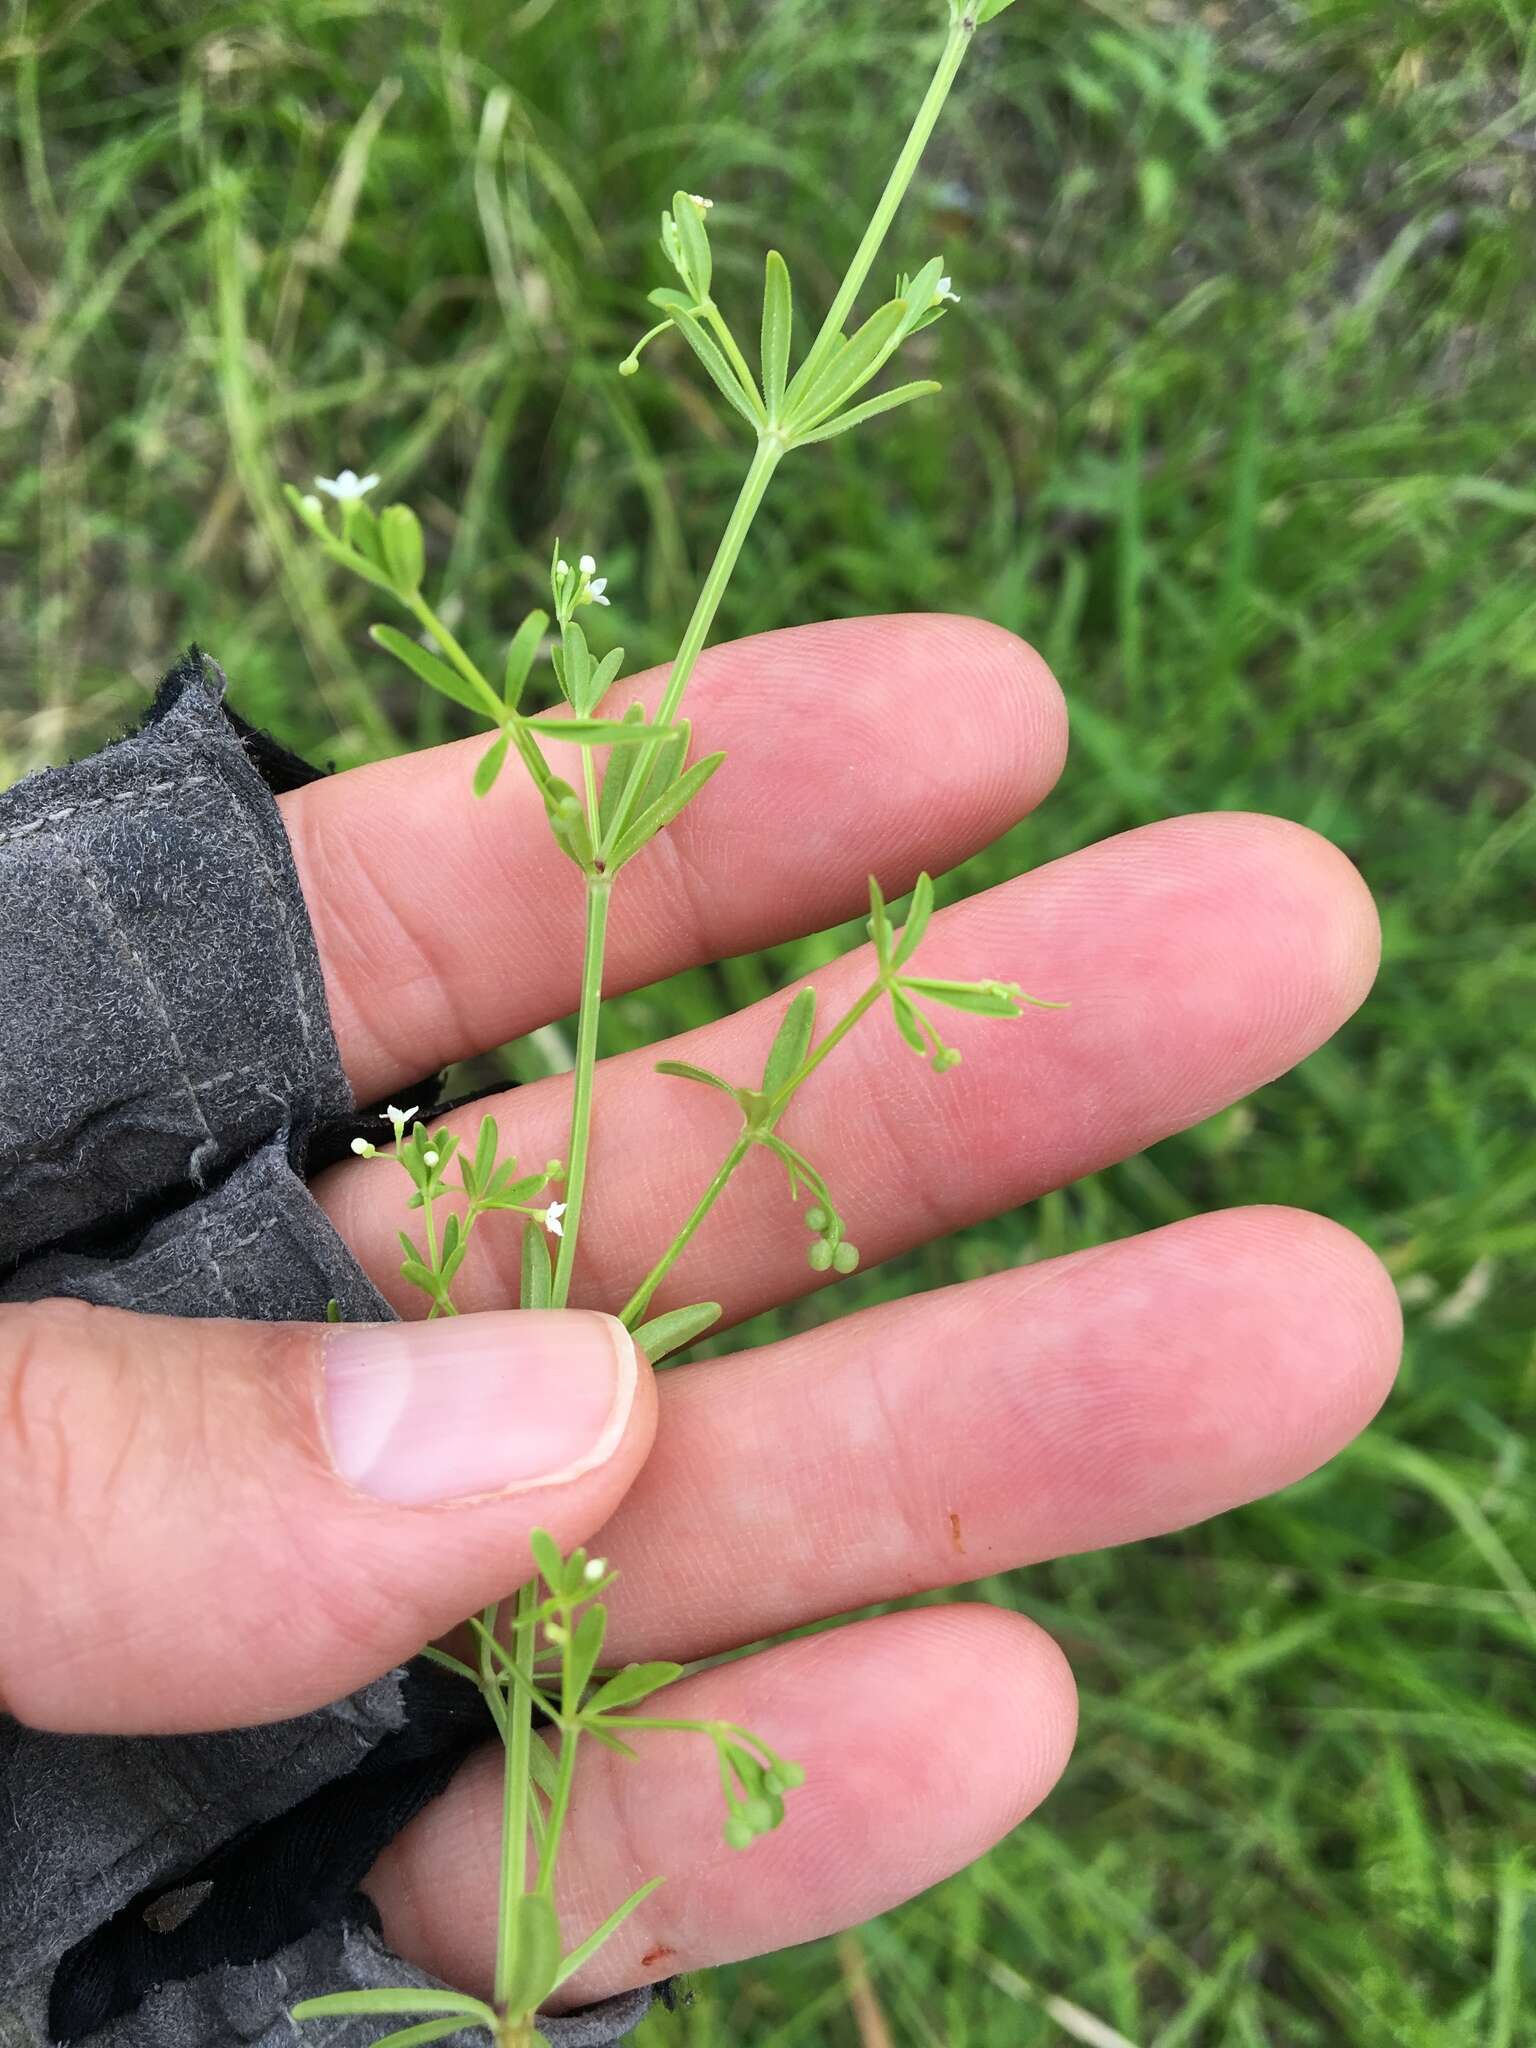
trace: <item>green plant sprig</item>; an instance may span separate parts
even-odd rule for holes
[[[934,907],[933,882],[925,872],[916,881],[905,926],[895,931],[877,881],[870,877],[870,932],[876,959],[876,976],[817,1045],[813,1044],[817,1001],[814,988],[806,986],[791,1000],[771,1045],[760,1085],[749,1089],[688,1061],[658,1061],[655,1071],[724,1092],[742,1114],[742,1130],[687,1220],[619,1314],[631,1329],[755,1145],[770,1151],[786,1169],[792,1200],[804,1190],[814,1198],[804,1217],[815,1238],[808,1257],[813,1270],[848,1275],[858,1268],[859,1253],[846,1237],[843,1221],[824,1178],[805,1156],[777,1134],[775,1127],[807,1080],[884,997],[904,1040],[942,1074],[961,1064],[961,1053],[943,1042],[924,1002],[995,1017],[1017,1017],[1026,1006],[1050,1009],[1067,1006],[1025,994],[1017,984],[993,980],[959,981],[912,975],[906,971],[927,931]],[[699,1320],[714,1304],[670,1312],[680,1321],[662,1333],[671,1350],[696,1339],[717,1317]]]
[[[402,1235],[406,1277],[429,1296],[429,1314],[454,1314],[451,1290],[475,1222],[498,1206],[523,1213],[522,1306],[563,1308],[568,1301],[584,1203],[609,910],[615,875],[683,810],[722,762],[718,753],[686,766],[691,733],[677,714],[749,532],[778,465],[790,450],[830,438],[939,388],[922,381],[859,399],[903,344],[956,301],[939,257],[897,279],[896,294],[849,334],[846,325],[912,179],[976,28],[1011,0],[949,0],[950,25],[939,63],[867,230],[810,349],[793,371],[793,286],[780,256],[767,256],[757,379],[715,299],[705,200],[679,193],[662,223],[662,250],[685,288],[651,295],[666,317],[646,340],[675,327],[756,441],[753,458],[685,629],[654,718],[634,703],[617,719],[598,714],[623,672],[622,649],[595,661],[576,613],[609,601],[590,555],[571,568],[556,543],[549,573],[553,614],[531,610],[511,639],[498,692],[424,596],[425,544],[416,513],[396,503],[376,516],[361,502],[378,477],[315,480],[339,507],[333,526],[318,495],[287,492],[296,515],[334,561],[396,600],[416,622],[422,641],[380,624],[372,636],[422,682],[487,721],[494,735],[472,781],[476,795],[487,795],[515,751],[542,797],[554,839],[584,875],[585,929],[565,1203],[535,1207],[557,1169],[531,1179],[497,1160],[494,1126],[485,1120],[469,1168],[448,1134],[398,1124],[394,1152],[413,1180],[426,1243]],[[296,2019],[347,2013],[403,2014],[419,2023],[388,2037],[393,2048],[478,2025],[502,2048],[529,2048],[541,2003],[598,1949],[652,1887],[644,1887],[564,1959],[551,1894],[580,1738],[626,1747],[617,1727],[692,1730],[713,1742],[727,1809],[726,1839],[741,1846],[779,1822],[800,1771],[741,1729],[618,1712],[679,1674],[672,1665],[615,1674],[587,1700],[606,1626],[602,1574],[581,1551],[564,1560],[546,1537],[535,1552],[541,1575],[519,1589],[508,1645],[499,1640],[499,1602],[476,1620],[477,1670],[434,1649],[430,1654],[478,1686],[506,1753],[494,2002],[412,1990],[340,1993],[295,2007]],[[739,1091],[703,1071],[743,1106],[743,1135],[642,1292],[668,1268],[755,1143],[774,1152],[795,1195],[810,1193],[814,1264],[846,1271],[858,1260],[823,1177],[772,1128],[795,1091],[882,995],[937,1068],[955,1063],[915,999],[1010,1015],[1018,993],[999,983],[950,983],[907,977],[880,935],[883,901],[871,890],[879,975],[813,1051],[814,996],[807,990],[791,1004],[759,1091]],[[720,1314],[706,1302],[641,1323],[635,1333],[653,1358],[692,1340]],[[570,716],[544,719],[522,712],[526,684],[541,650],[547,652]],[[583,749],[580,791],[555,774],[543,749],[558,739]],[[559,1658],[558,1697],[539,1679],[540,1639]],[[560,1734],[558,1755],[532,1736],[534,1711],[546,1713]],[[437,1205],[448,1193],[463,1201],[437,1230]],[[441,1175],[456,1156],[462,1178],[450,1190]],[[643,1309],[633,1297],[624,1318],[634,1328]],[[538,1872],[528,1883],[530,1839]]]

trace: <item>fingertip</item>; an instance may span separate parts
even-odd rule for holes
[[[977,635],[978,669],[1006,704],[1010,701],[1022,722],[1030,756],[1040,779],[1039,796],[1043,797],[1059,777],[1066,760],[1069,741],[1069,714],[1064,690],[1042,655],[1028,642],[1007,628],[981,620],[967,621]]]
[[[1068,750],[1068,713],[1064,693],[1048,665],[1034,647],[1008,628],[971,616],[930,613],[913,615],[897,622],[911,640],[911,655],[931,702],[936,679],[944,684],[938,698],[955,745],[969,745],[981,776],[992,785],[993,810],[1003,830],[1039,806],[1060,777]]]
[[[1228,1213],[1231,1224],[1252,1229],[1271,1264],[1282,1263],[1298,1322],[1291,1335],[1291,1354],[1308,1366],[1327,1361],[1327,1382],[1317,1390],[1311,1417],[1319,1448],[1318,1464],[1364,1429],[1384,1404],[1394,1384],[1402,1353],[1403,1317],[1396,1284],[1380,1256],[1353,1230],[1321,1214],[1283,1205],[1260,1205]]]
[[[1374,983],[1381,956],[1380,920],[1372,893],[1354,862],[1324,834],[1298,822],[1258,812],[1203,813],[1185,823],[1211,832],[1235,858],[1252,868],[1254,884],[1266,891],[1278,938],[1285,939],[1287,925],[1294,943],[1304,954],[1311,982],[1335,1029],[1359,1008]]]
[[[973,1853],[979,1854],[1024,1820],[1045,1799],[1063,1774],[1075,1743],[1079,1715],[1078,1692],[1070,1663],[1060,1646],[1049,1633],[1022,1612],[971,1601],[928,1612],[952,1624],[956,1656],[968,1659],[982,1682],[970,1687],[955,1687],[949,1697],[950,1739],[969,1753],[976,1773],[976,1811],[985,1828],[985,1838]]]

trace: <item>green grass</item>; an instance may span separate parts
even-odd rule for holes
[[[1234,0],[1216,7],[1026,0],[993,31],[917,191],[904,248],[938,245],[994,338],[962,316],[928,336],[944,398],[808,459],[767,515],[723,622],[734,633],[820,615],[925,606],[980,610],[1037,641],[1069,689],[1075,755],[1050,810],[967,868],[966,887],[1178,809],[1250,805],[1307,821],[1343,844],[1380,894],[1387,960],[1366,1013],[1298,1073],[1198,1131],[840,1293],[838,1304],[1051,1253],[1228,1202],[1292,1200],[1348,1222],[1383,1252],[1404,1290],[1410,1341],[1401,1388],[1372,1436],[1307,1485],[1194,1532],[988,1584],[1060,1635],[1085,1693],[1079,1755],[1043,1814],[984,1863],[862,1935],[875,1996],[900,2044],[1507,2048],[1536,2040],[1536,1475],[1533,846],[1536,32],[1519,0]],[[245,713],[339,763],[445,736],[452,716],[414,699],[366,642],[367,595],[324,581],[279,508],[278,480],[366,462],[422,508],[445,580],[486,638],[509,627],[539,576],[555,523],[590,539],[633,612],[612,615],[636,657],[664,656],[742,463],[679,360],[628,384],[611,371],[642,323],[656,213],[677,182],[715,194],[725,288],[751,292],[770,235],[812,293],[864,219],[940,9],[911,0],[452,0],[371,10],[330,0],[165,10],[104,4],[14,7],[0,44],[6,382],[0,395],[0,768],[9,774],[85,746],[127,715],[180,642],[195,635],[226,663]],[[648,2023],[646,2041],[788,2047],[859,2039],[842,1964],[825,1945],[705,1979],[685,2016]],[[773,985],[814,956],[815,943],[671,983],[623,1007],[617,1027],[636,1041]]]

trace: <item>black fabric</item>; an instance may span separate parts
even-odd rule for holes
[[[0,1302],[61,1295],[147,1313],[314,1322],[334,1298],[348,1321],[388,1320],[392,1313],[306,1190],[301,1174],[344,1154],[352,1135],[380,1136],[377,1111],[356,1111],[341,1070],[307,909],[273,795],[316,781],[319,772],[226,711],[220,669],[194,647],[172,668],[139,730],[85,762],[23,780],[0,798]],[[491,1733],[483,1705],[468,1686],[421,1660],[330,1706],[282,1724],[189,1737],[86,1738],[26,1729],[0,1713],[0,2045],[23,2048],[100,2038],[102,2048],[288,2048],[293,2003],[330,1990],[435,1983],[387,1950],[358,1882],[380,1851]],[[641,1990],[542,2026],[557,2048],[597,2048],[625,2037],[650,2004]],[[312,2048],[364,2048],[374,2025],[353,2019],[304,2030]],[[435,1078],[396,1097],[426,1108],[441,1092]]]
[[[402,1689],[406,1725],[379,1743],[349,1775],[323,1787],[281,1816],[245,1830],[210,1857],[136,1894],[119,1912],[60,1958],[47,2009],[50,2036],[61,2045],[81,2041],[116,2017],[131,2012],[155,1989],[223,1965],[258,1962],[335,1920],[378,1926],[370,1902],[355,1889],[384,1847],[447,1784],[464,1758],[485,1741],[486,1710],[466,1682],[422,1659],[407,1667]]]

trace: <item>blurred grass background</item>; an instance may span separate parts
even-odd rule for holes
[[[1290,1200],[1352,1224],[1389,1260],[1409,1314],[1408,1365],[1382,1425],[1317,1479],[1207,1528],[987,1584],[1055,1630],[1075,1662],[1086,1708],[1077,1761],[1042,1815],[976,1868],[857,1937],[715,1975],[645,2042],[1180,2048],[1209,2043],[1511,2048],[1536,2041],[1536,1480],[1533,840],[1536,28],[1523,0],[1025,1],[988,33],[919,182],[890,263],[943,246],[966,302],[923,341],[943,398],[805,458],[770,502],[722,621],[731,634],[832,614],[924,607],[979,610],[1040,644],[1069,690],[1075,753],[1055,801],[953,882],[966,890],[1126,826],[1188,808],[1252,806],[1306,821],[1342,843],[1380,895],[1387,959],[1367,1012],[1293,1077],[1154,1152],[841,1291],[836,1304],[994,1269],[1230,1202]],[[646,319],[656,214],[677,183],[712,193],[720,295],[751,308],[770,239],[815,302],[865,219],[934,49],[937,0],[389,0],[268,0],[258,6],[13,0],[1,39],[0,778],[85,748],[129,718],[178,645],[195,636],[224,661],[245,714],[338,765],[449,735],[453,711],[419,701],[364,637],[373,602],[299,549],[278,480],[369,466],[423,511],[440,579],[479,645],[506,633],[538,586],[555,526],[592,544],[614,581],[613,628],[640,661],[668,653],[745,458],[675,347],[625,383],[612,370]],[[637,1042],[768,990],[834,947],[826,938],[672,982],[617,1007],[616,1035]]]

